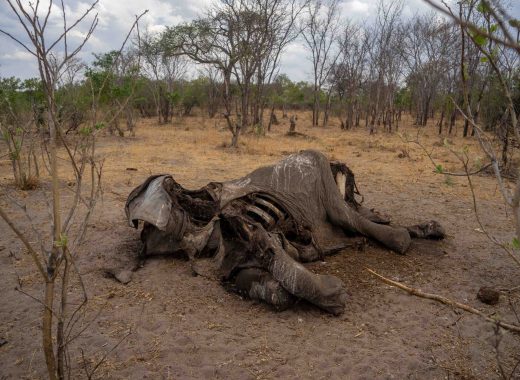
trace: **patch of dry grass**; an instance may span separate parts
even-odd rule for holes
[[[122,185],[136,185],[150,174],[170,173],[185,186],[194,188],[205,185],[208,181],[223,181],[241,176],[262,165],[271,164],[286,155],[306,149],[318,149],[331,159],[344,160],[363,183],[363,173],[374,175],[374,179],[381,179],[382,186],[390,179],[391,185],[401,188],[419,181],[426,181],[439,185],[438,191],[461,195],[468,194],[464,178],[454,178],[452,186],[442,186],[445,177],[434,173],[433,166],[420,147],[406,142],[399,135],[417,136],[417,129],[411,125],[411,119],[405,118],[401,123],[399,134],[380,131],[370,136],[363,126],[349,131],[342,131],[337,120],[332,120],[327,128],[312,128],[310,112],[299,112],[297,130],[311,138],[285,136],[289,128],[289,120],[280,118],[280,123],[264,136],[259,136],[252,132],[246,131],[241,135],[238,149],[228,148],[231,136],[225,127],[224,120],[196,116],[179,119],[168,125],[158,125],[155,119],[141,120],[137,128],[137,138],[102,137],[100,141],[98,153],[107,158],[105,165],[105,183],[115,188]],[[446,170],[461,171],[461,165],[442,143],[443,138],[438,136],[433,129],[422,129],[421,142],[432,151],[432,155]],[[467,145],[472,159],[477,163],[483,159],[474,139],[449,136],[451,147],[460,150]],[[482,193],[483,197],[494,196],[493,181],[491,177]],[[137,171],[127,170],[134,167]]]

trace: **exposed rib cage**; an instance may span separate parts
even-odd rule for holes
[[[253,193],[236,201],[240,203],[239,208],[241,208],[245,211],[244,216],[245,216],[252,221],[260,223],[268,231],[272,229],[281,222],[285,221],[289,217],[276,200],[267,194],[259,193]]]

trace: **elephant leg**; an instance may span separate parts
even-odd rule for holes
[[[327,311],[335,315],[339,315],[344,311],[347,295],[343,282],[335,276],[314,274],[308,270],[301,264],[294,260],[283,248],[280,237],[276,234],[270,233],[266,231],[260,226],[255,226],[252,238],[255,255],[260,263],[268,270],[274,280],[280,283],[282,287],[295,296],[302,298]]]
[[[344,310],[347,296],[343,282],[339,278],[332,276],[315,274],[311,272],[293,258],[283,247],[283,238],[277,233],[269,232],[260,224],[235,213],[230,209],[221,215],[221,223],[229,238],[233,237],[244,241],[247,251],[246,255],[254,255],[255,261],[258,265],[270,273],[273,279],[277,282],[288,292],[296,297],[304,299],[329,312],[336,315],[341,314]]]
[[[235,285],[236,289],[239,293],[247,295],[249,298],[262,301],[272,305],[278,310],[284,310],[291,306],[295,301],[295,297],[282,287],[278,281],[274,280],[270,273],[262,269],[256,268],[246,268],[248,269],[243,269],[235,276]]]
[[[404,253],[408,248],[411,242],[410,235],[406,228],[387,226],[389,221],[378,216],[369,210],[359,205],[354,198],[355,187],[354,176],[348,167],[343,163],[334,161],[329,163],[332,175],[323,177],[324,193],[328,195],[324,200],[324,206],[326,210],[328,218],[332,224],[336,225],[349,232],[359,233],[375,240],[387,247],[399,253]],[[335,192],[335,187],[339,190]]]
[[[385,246],[401,254],[407,250],[411,243],[411,239],[410,234],[406,228],[400,227],[395,227],[387,225],[375,223],[362,216],[344,202],[338,197],[337,202],[332,201],[326,206],[327,215],[332,224],[336,225],[348,231],[360,233],[379,242]]]

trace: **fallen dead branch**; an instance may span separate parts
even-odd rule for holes
[[[368,272],[376,277],[383,282],[391,286],[399,288],[407,292],[412,295],[427,299],[433,300],[440,303],[460,309],[479,316],[492,323],[505,329],[516,333],[520,333],[520,326],[504,322],[498,319],[492,318],[486,315],[480,311],[468,305],[457,302],[440,295],[422,292],[421,290],[409,287],[399,282],[391,280],[379,274],[371,269],[365,268]]]

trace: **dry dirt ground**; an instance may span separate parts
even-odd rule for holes
[[[403,379],[501,378],[495,349],[500,339],[498,356],[507,375],[520,358],[520,338],[502,330],[496,334],[493,326],[478,317],[392,289],[366,272],[367,266],[386,276],[422,290],[445,295],[511,322],[516,320],[511,304],[520,312],[520,291],[503,292],[498,306],[485,306],[475,298],[480,286],[508,289],[520,285],[520,271],[508,256],[488,241],[476,224],[468,183],[463,177],[449,178],[434,173],[432,164],[417,146],[407,144],[397,135],[380,132],[370,137],[365,129],[344,132],[333,124],[326,128],[310,128],[309,115],[300,115],[297,129],[310,137],[286,137],[287,119],[266,136],[243,135],[238,152],[224,147],[231,137],[223,122],[194,117],[176,120],[170,125],[157,125],[154,119],[141,121],[135,138],[101,137],[98,146],[99,155],[105,157],[103,197],[89,228],[86,243],[78,255],[78,264],[89,294],[88,310],[75,331],[84,330],[71,346],[72,378],[84,378],[83,365],[91,369],[107,352],[94,377],[108,379],[181,379],[185,378],[248,379],[280,378]],[[317,272],[335,274],[345,282],[350,298],[344,314],[335,318],[304,302],[290,310],[279,312],[226,291],[221,285],[202,277],[193,277],[187,260],[173,257],[153,258],[125,286],[106,276],[107,268],[132,268],[139,245],[139,233],[127,226],[123,208],[127,194],[152,173],[170,173],[187,188],[197,188],[212,180],[221,181],[241,176],[261,165],[273,163],[287,154],[309,148],[322,150],[328,157],[345,161],[354,172],[366,204],[390,216],[395,224],[409,225],[434,218],[444,225],[449,235],[443,242],[417,241],[406,255],[400,256],[372,243],[358,251],[345,251],[308,267]],[[28,253],[0,220],[0,337],[8,342],[0,348],[0,379],[37,378],[46,377],[41,344],[40,304],[14,290],[20,280],[24,291],[40,299],[43,289]],[[474,180],[483,225],[499,238],[512,239],[512,225],[492,177],[478,176]],[[40,190],[21,193],[13,188],[9,163],[0,162],[1,205],[13,210],[6,194],[26,202],[39,228],[49,230],[43,221],[48,212]],[[430,128],[420,138],[444,167],[456,171],[461,167]],[[461,138],[450,138],[455,150],[469,143],[472,161],[478,160],[478,148]],[[400,128],[411,136],[416,134],[415,127]],[[17,222],[24,223],[20,213],[12,211]],[[48,181],[44,180],[41,187],[49,188]],[[77,283],[70,295],[77,294]]]

